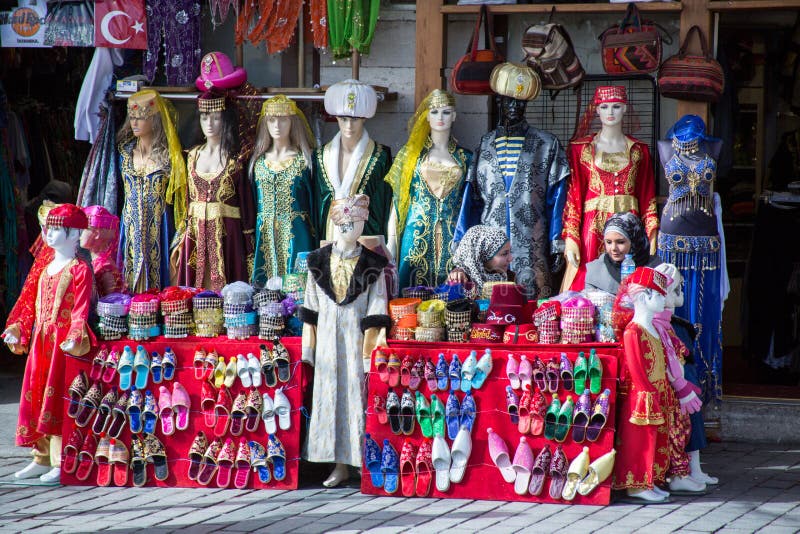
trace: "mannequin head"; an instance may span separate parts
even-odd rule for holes
[[[161,166],[169,165],[170,155],[167,136],[159,103],[160,96],[154,90],[144,90],[129,97],[127,108],[127,117],[117,134],[117,141],[126,142],[132,139],[136,140],[136,146],[144,145],[150,147],[150,158]]]
[[[525,121],[525,113],[527,105],[527,101],[505,96],[497,96],[497,102],[500,113],[500,124],[507,128],[509,128],[522,123]]]
[[[337,120],[342,139],[345,140],[356,142],[361,139],[364,129],[365,119],[356,117],[338,116]]]
[[[455,103],[455,98],[449,93],[439,89],[434,89],[427,98],[427,104],[428,112],[427,116],[428,124],[432,132],[445,132],[449,133],[456,118]]]
[[[227,99],[225,95],[217,92],[210,91],[200,95],[197,100],[199,115],[199,123],[202,135],[209,146],[220,146],[220,156],[223,160],[230,155],[234,155],[239,152],[238,115],[235,102],[231,99]]]
[[[659,264],[655,269],[659,272],[665,274],[669,279],[666,296],[665,308],[671,310],[681,307],[684,303],[683,284],[683,278],[679,270],[675,265],[667,263]]]
[[[490,86],[497,96],[497,103],[500,113],[499,125],[511,131],[515,136],[518,132],[512,131],[520,127],[525,123],[525,113],[527,102],[537,98],[541,88],[541,81],[535,71],[526,65],[507,62],[495,66],[490,76]]]
[[[365,221],[354,221],[334,226],[334,238],[337,244],[340,249],[350,249],[354,246],[363,233]]]
[[[361,194],[341,199],[334,200],[330,207],[329,216],[335,227],[334,237],[340,249],[349,249],[353,247],[358,239],[362,234],[364,229],[365,223],[369,216],[369,204],[370,200],[368,196]]]
[[[635,313],[645,312],[645,314],[651,316],[664,310],[666,301],[666,297],[653,289],[645,288],[637,284],[634,284],[629,287],[629,294],[633,301]]]
[[[601,121],[602,127],[621,127],[627,109],[627,105],[619,102],[603,102],[597,106],[597,113]]]
[[[48,226],[46,233],[46,240],[47,245],[63,256],[72,257],[76,256],[77,247],[81,238],[81,229],[52,226]]]
[[[223,131],[223,119],[222,112],[217,111],[213,112],[200,112],[200,125],[203,135],[208,139],[220,139]]]
[[[307,166],[311,163],[312,148],[316,145],[305,117],[292,100],[280,94],[265,101],[262,107],[258,124],[255,146],[250,165],[251,177],[254,167],[255,161],[274,146],[287,146],[303,154]]]
[[[109,212],[103,206],[90,206],[81,208],[87,217],[88,221],[88,228],[82,232],[80,240],[80,246],[90,252],[94,258],[103,254],[108,255],[115,254],[118,246],[119,234],[119,218]]]

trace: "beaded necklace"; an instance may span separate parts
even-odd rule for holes
[[[699,151],[699,139],[697,138],[687,141],[681,141],[676,138],[673,138],[672,143],[673,148],[677,154],[682,155],[686,155],[693,154]]]

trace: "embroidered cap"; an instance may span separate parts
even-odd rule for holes
[[[455,97],[448,92],[440,89],[435,89],[431,92],[428,104],[428,110],[438,109],[445,107],[455,107]]]
[[[46,222],[46,227],[57,227],[81,229],[86,229],[88,226],[88,220],[85,213],[79,208],[73,204],[63,204],[52,209],[47,215]]]
[[[226,100],[225,96],[213,91],[207,91],[199,96],[197,100],[198,108],[200,113],[222,112],[226,107]]]
[[[623,86],[600,86],[596,88],[593,100],[593,104],[598,105],[604,103],[621,103],[628,104],[626,88]]]
[[[130,96],[127,102],[127,113],[129,118],[136,119],[146,119],[160,112],[159,107],[156,100],[159,95],[155,90],[142,90]]]
[[[541,87],[541,82],[539,77],[534,70],[525,65],[507,62],[498,65],[493,69],[490,78],[490,87],[496,94],[513,98],[519,100],[535,100],[539,95]]]
[[[331,85],[327,90],[324,97],[325,110],[329,115],[359,118],[370,118],[374,116],[377,108],[377,95],[374,89],[369,85],[353,79],[349,79]]]
[[[200,71],[200,75],[196,80],[195,85],[199,91],[207,91],[213,88],[222,89],[231,89],[239,87],[247,81],[247,75],[246,70],[241,67],[234,67],[229,57],[225,54],[216,50],[205,55],[201,61]]]
[[[119,217],[111,213],[103,206],[96,205],[81,208],[87,217],[89,227],[103,229],[118,229],[120,225]]]
[[[296,104],[290,99],[284,95],[277,95],[277,96],[267,99],[262,106],[261,116],[289,116],[298,114],[298,110]]]
[[[368,220],[370,199],[367,195],[361,194],[333,201],[331,205],[329,217],[335,225],[340,225],[353,222]]]
[[[652,289],[658,292],[662,295],[665,295],[668,284],[667,276],[665,274],[648,267],[638,267],[630,276],[626,281],[630,285],[637,284],[649,289]]]

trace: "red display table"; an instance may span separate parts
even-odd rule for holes
[[[473,391],[477,412],[471,435],[472,450],[462,483],[452,484],[447,492],[439,492],[432,482],[430,496],[436,498],[456,498],[567,503],[549,498],[550,475],[546,476],[543,490],[539,496],[515,494],[512,482],[508,484],[490,458],[486,429],[491,427],[505,442],[512,462],[521,435],[516,424],[512,423],[507,407],[506,388],[510,384],[506,374],[507,355],[512,354],[518,361],[523,354],[531,361],[537,356],[546,362],[564,352],[574,364],[579,352],[585,352],[588,360],[590,349],[595,348],[603,365],[602,388],[611,390],[608,419],[597,442],[573,443],[571,429],[562,445],[569,463],[579,454],[584,446],[588,446],[591,462],[613,449],[614,437],[617,377],[619,373],[618,359],[623,355],[618,345],[602,344],[570,345],[524,345],[400,342],[390,340],[389,345],[401,359],[408,353],[415,359],[421,357],[430,358],[435,364],[441,352],[450,363],[454,353],[464,362],[471,350],[476,350],[480,359],[486,347],[492,349],[493,369],[481,388]],[[383,440],[388,438],[399,456],[406,436],[393,434],[388,424],[379,423],[372,400],[377,394],[385,399],[389,386],[379,378],[373,359],[368,385],[368,403],[366,431],[383,449]],[[572,503],[579,504],[606,505],[610,502],[611,479],[609,478],[587,496],[576,495]],[[560,443],[546,440],[543,435],[535,436],[526,433],[527,441],[536,456],[547,442],[553,452]],[[364,465],[361,487],[362,494],[386,495],[385,489],[372,486],[369,472]],[[413,433],[408,437],[417,448],[424,439],[416,421]],[[557,393],[563,404],[569,394],[577,403],[578,395],[564,390],[561,381]],[[431,394],[423,378],[418,390],[430,401]],[[437,391],[437,395],[442,403],[446,403],[449,392]],[[399,386],[392,389],[401,397],[405,388]],[[552,393],[544,393],[548,407],[552,398]],[[456,396],[462,402],[465,394],[459,391]],[[452,441],[446,437],[447,445],[452,448]],[[402,496],[400,489],[393,495]],[[592,394],[592,404],[598,395]]]
[[[187,472],[190,465],[188,454],[191,445],[198,432],[204,431],[210,443],[215,437],[212,428],[206,427],[201,409],[201,381],[194,377],[193,360],[196,348],[200,346],[209,351],[213,348],[227,362],[230,357],[242,354],[252,353],[259,358],[259,345],[264,344],[271,349],[272,343],[254,337],[247,340],[230,340],[224,336],[214,338],[197,338],[171,339],[160,337],[143,342],[125,340],[102,342],[98,350],[116,348],[121,351],[127,344],[135,354],[138,345],[142,345],[149,353],[156,352],[162,355],[168,346],[175,353],[177,364],[174,380],[155,385],[150,374],[147,387],[158,398],[159,385],[165,385],[171,392],[173,382],[180,382],[188,392],[191,400],[189,424],[185,431],[176,430],[172,436],[162,436],[160,420],[156,426],[155,435],[165,446],[169,469],[169,477],[164,481],[155,480],[152,464],[147,466],[147,486],[172,487],[204,487],[195,481],[188,478]],[[273,389],[262,384],[258,389],[261,393],[268,392],[274,399],[274,390],[282,386],[291,406],[290,419],[290,428],[286,430],[278,429],[276,435],[283,445],[286,455],[286,477],[281,481],[276,481],[273,476],[268,484],[261,483],[256,474],[251,472],[247,488],[258,489],[296,489],[298,485],[298,472],[300,452],[301,409],[303,405],[303,367],[300,363],[301,341],[298,336],[280,339],[290,354],[290,380],[285,383],[279,382]],[[65,392],[80,370],[84,370],[88,377],[94,352],[83,358],[67,357],[65,372]],[[230,437],[237,446],[241,438],[256,441],[266,447],[268,435],[263,421],[259,421],[257,431],[249,432],[245,429],[240,437],[231,436],[229,428],[223,440]],[[73,475],[62,471],[61,482],[67,485],[97,485],[97,466],[94,466],[87,480],[81,482]],[[65,445],[76,425],[73,419],[64,414],[63,439]],[[128,421],[120,437],[130,452],[131,436]],[[230,390],[233,399],[241,391],[246,391],[238,376]],[[111,384],[102,383],[103,395],[114,386],[119,386],[119,374],[115,373]],[[89,424],[81,430],[84,436],[91,431],[92,418]],[[217,487],[215,475],[209,487]],[[129,471],[128,486],[132,486],[132,475]]]

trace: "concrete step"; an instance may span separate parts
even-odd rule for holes
[[[709,431],[710,435],[716,434],[724,441],[733,441],[755,443],[790,444],[800,444],[800,400],[790,399],[778,399],[732,396],[723,396],[720,412],[719,424],[715,425],[712,416]]]

